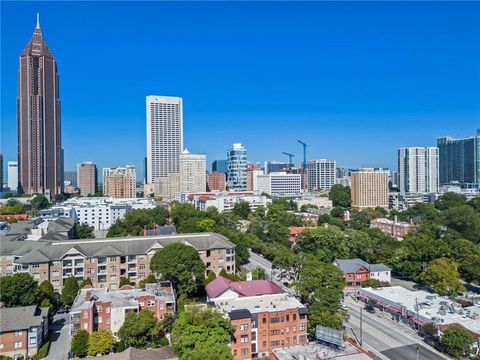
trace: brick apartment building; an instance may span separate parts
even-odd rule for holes
[[[268,357],[272,349],[287,346],[303,345],[308,343],[307,334],[307,309],[294,297],[282,291],[279,287],[267,280],[258,280],[239,282],[229,282],[220,277],[213,281],[218,283],[206,288],[208,296],[213,302],[214,306],[225,316],[229,318],[235,330],[232,338],[231,349],[235,360],[239,360]]]
[[[405,222],[398,222],[396,216],[394,221],[384,218],[379,218],[375,219],[370,222],[370,227],[379,229],[383,232],[389,234],[394,237],[402,239],[413,230],[416,228],[415,225]]]
[[[225,191],[226,189],[226,176],[224,173],[218,172],[213,172],[209,174],[207,174],[207,191]]]
[[[14,359],[23,359],[35,355],[48,335],[48,307],[41,308],[34,305],[30,306],[9,308],[0,308],[0,356],[10,357]]]
[[[82,329],[91,333],[100,329],[108,329],[115,335],[124,323],[126,315],[130,312],[138,312],[144,309],[152,311],[159,320],[165,319],[166,314],[175,314],[175,297],[172,285],[169,281],[161,281],[156,284],[147,284],[145,289],[139,289],[127,285],[116,291],[110,291],[106,288],[96,289],[90,287],[81,289],[74,302],[70,311],[70,331],[71,335],[75,334],[78,330]]]
[[[361,283],[370,279],[374,279],[384,282],[391,283],[391,269],[385,265],[380,263],[378,264],[370,264],[360,259],[356,258],[357,259],[337,259],[332,263],[336,266],[343,272],[346,286],[361,286]]]
[[[125,277],[136,283],[150,275],[150,261],[156,251],[169,244],[179,242],[192,247],[197,250],[206,267],[206,272],[212,271],[218,275],[223,268],[228,273],[235,273],[235,245],[222,235],[211,233],[200,233],[198,234],[182,234],[100,239],[92,239],[53,241],[40,240],[34,241],[24,241],[14,236],[2,236],[0,240],[0,276],[10,275],[19,272],[26,272],[30,274],[39,282],[46,280],[51,282],[56,291],[61,291],[65,280],[70,276],[74,276],[80,281],[86,278],[91,278],[94,287],[107,287],[112,290],[118,289],[120,278]]]

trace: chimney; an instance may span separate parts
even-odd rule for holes
[[[90,290],[86,290],[85,293],[85,298],[86,300],[90,300]]]

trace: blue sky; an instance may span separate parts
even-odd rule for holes
[[[249,2],[223,3],[175,2],[1,2],[1,150],[6,161],[16,158],[16,103],[18,56],[34,31],[36,11],[40,13],[42,31],[59,65],[63,142],[66,170],[74,169],[77,162],[92,160],[100,167],[134,164],[143,172],[142,160],[145,155],[145,95],[181,96],[184,100],[184,140],[189,152],[207,152],[208,161],[225,157],[226,150],[234,142],[242,142],[248,150],[249,161],[261,161],[269,159],[287,160],[282,151],[295,153],[297,162],[301,162],[302,150],[296,139],[309,143],[308,158],[335,158],[339,165],[395,167],[397,147],[434,145],[440,135],[463,136],[473,134],[480,125],[480,2]]]

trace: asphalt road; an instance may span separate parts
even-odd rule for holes
[[[448,357],[437,352],[424,344],[422,338],[419,337],[409,329],[386,318],[379,314],[377,309],[377,313],[373,314],[363,311],[363,320],[362,331],[363,343],[368,349],[373,349],[376,354],[380,353],[384,359],[399,360],[416,360],[418,346],[418,360],[439,360],[448,359]],[[346,302],[350,318],[346,326],[346,331],[351,335],[354,333],[359,340],[360,336],[360,310],[364,305],[360,303],[355,303],[347,297]]]
[[[45,358],[48,360],[63,360],[68,359],[68,354],[70,347],[69,324],[69,313],[65,314],[56,314],[54,317],[53,322],[50,328],[52,341],[50,347],[48,356]]]

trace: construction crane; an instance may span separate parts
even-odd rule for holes
[[[306,153],[307,144],[299,140],[296,141],[301,144],[303,147],[303,161],[302,168],[305,169],[306,169],[307,164]]]
[[[289,158],[289,169],[291,169],[293,167],[292,158],[296,156],[295,155],[290,153],[284,152],[282,152],[283,154],[288,156]]]

